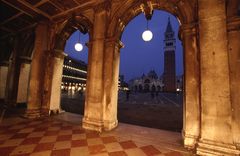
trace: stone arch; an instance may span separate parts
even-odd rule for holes
[[[128,0],[123,6],[119,6],[113,14],[113,16],[111,19],[108,29],[107,36],[110,37],[114,36],[115,38],[120,39],[126,25],[135,17],[141,13],[142,13],[142,11],[141,7],[142,1],[140,1]],[[176,3],[168,1],[169,2],[162,2],[155,0],[150,0],[150,1],[152,5],[153,9],[162,10],[166,11],[174,15],[178,19],[179,19],[180,24],[185,24],[192,23],[196,20],[196,16],[197,16],[194,10],[194,5],[197,5],[195,4],[191,4],[194,3],[187,0],[181,1]]]
[[[60,25],[58,30],[56,32],[54,43],[54,49],[56,49],[60,50],[64,49],[65,44],[67,40],[72,34],[74,32],[78,30],[80,30],[83,34],[89,33],[89,40],[91,40],[92,36],[92,32],[93,26],[92,22],[86,17],[82,15],[76,15],[78,16],[73,16],[67,19]]]
[[[46,66],[44,82],[44,90],[48,90],[50,91],[46,93],[44,100],[47,100],[44,102],[47,108],[50,108],[50,113],[53,112],[57,112],[60,107],[61,84],[62,78],[62,70],[59,70],[60,68],[62,69],[63,67],[64,57],[67,55],[64,53],[64,49],[66,42],[73,32],[79,30],[83,33],[89,33],[89,40],[91,40],[92,36],[92,32],[93,26],[91,21],[86,17],[82,15],[73,15],[62,22],[55,25],[54,33],[53,31],[52,33],[52,37],[50,50],[47,54],[46,61]],[[52,89],[55,88],[54,90]]]
[[[184,49],[184,61],[185,73],[184,73],[187,78],[185,85],[186,91],[184,105],[183,118],[183,128],[182,132],[184,137],[184,146],[188,148],[194,149],[200,134],[200,111],[199,76],[199,69],[200,71],[198,52],[199,51],[198,47],[199,41],[197,36],[198,31],[197,18],[198,15],[196,10],[197,6],[197,1],[186,0],[176,1],[166,1],[150,0],[146,2],[154,9],[163,10],[168,12],[174,15],[180,22],[179,37],[182,40]],[[143,10],[140,5],[145,2],[143,1],[128,0],[122,5],[117,8],[112,14],[112,16],[108,26],[107,37],[109,38],[113,38],[116,40],[120,40],[125,27],[132,19],[144,11]],[[192,79],[195,82],[193,83],[187,80]],[[191,107],[195,108],[193,110],[187,109]],[[195,93],[194,97],[191,93]]]

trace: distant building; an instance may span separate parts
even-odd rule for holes
[[[119,75],[119,80],[118,84],[119,90],[128,90],[129,88],[128,89],[128,84],[129,83],[125,82],[124,77],[124,75]]]
[[[164,49],[164,69],[163,78],[163,82],[165,86],[164,87],[164,91],[169,92],[175,92],[176,90],[176,75],[175,58],[176,44],[176,40],[174,34],[174,32],[171,25],[170,18],[168,20],[168,24],[165,32]]]
[[[87,71],[87,65],[85,62],[71,58],[72,57],[67,56],[64,60],[63,70],[62,81],[61,89],[66,91],[67,90],[81,91],[85,91],[86,87]]]
[[[157,76],[156,72],[153,70],[152,70],[146,75],[144,74],[139,78],[134,79],[130,80],[129,85],[130,85],[130,89],[133,91],[137,92],[141,92],[158,91],[163,91],[163,88],[164,86],[162,78]]]

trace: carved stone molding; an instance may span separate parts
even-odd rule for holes
[[[197,153],[199,155],[230,155],[228,156],[233,155],[240,155],[240,151],[236,149],[236,147],[231,144],[225,144],[217,142],[206,140],[201,140],[198,142]]]
[[[103,130],[104,125],[103,127],[103,121],[101,121],[94,119],[86,117],[84,117],[82,121],[82,127],[85,129],[96,131],[100,132],[104,131]]]
[[[107,46],[114,46],[119,49],[123,48],[124,46],[124,45],[120,40],[113,38],[109,38],[105,40],[106,47]]]
[[[19,58],[22,63],[26,63],[30,64],[32,60],[30,57],[22,56],[19,57]]]
[[[0,66],[8,66],[9,64],[9,62],[7,61],[2,61],[1,63],[0,61]]]
[[[107,0],[99,4],[94,7],[94,12],[97,13],[103,11],[109,11],[111,8],[111,1],[109,0]]]
[[[68,54],[64,53],[64,51],[56,49],[54,51],[54,55],[53,53],[54,57],[55,57],[59,58],[64,59],[64,57],[68,56],[66,55]]]
[[[229,18],[227,21],[227,28],[228,32],[235,31],[239,31],[240,29],[240,17],[231,17],[233,18]]]
[[[195,23],[191,23],[189,24],[184,24],[180,26],[179,31],[179,37],[182,41],[184,35],[196,35],[197,31],[197,24]]]

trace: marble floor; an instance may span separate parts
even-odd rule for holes
[[[29,120],[17,117],[15,117],[4,119],[0,126],[0,155],[3,156],[13,155],[24,156],[69,156],[67,155],[76,156],[187,156],[194,155],[190,152],[185,150],[182,145],[182,138],[180,133],[173,132],[143,127],[120,123],[117,128],[109,132],[103,132],[101,133],[85,130],[81,128],[81,121],[82,117],[79,115],[68,113],[61,113],[61,114],[47,118],[43,118],[34,120]]]

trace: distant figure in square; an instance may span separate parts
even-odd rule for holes
[[[126,99],[128,102],[129,98],[130,90],[127,90],[126,93]]]

